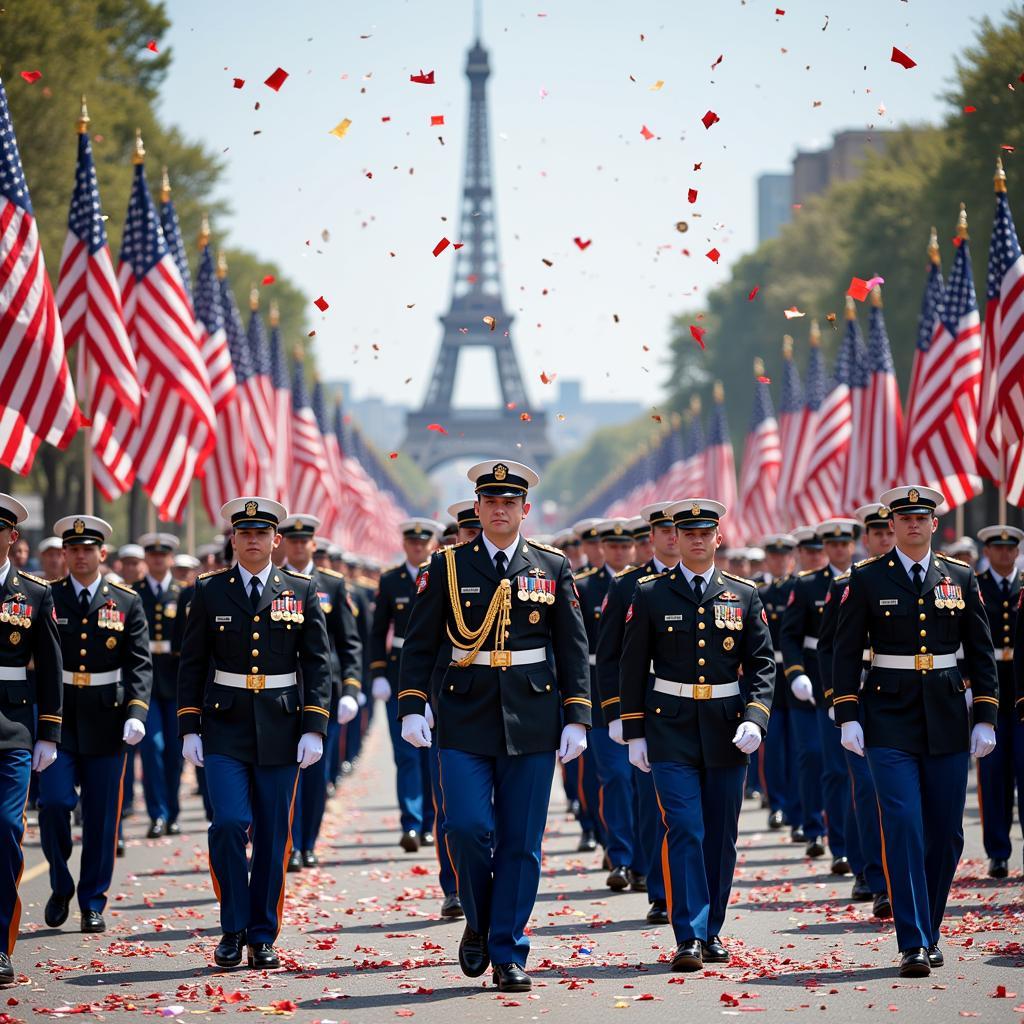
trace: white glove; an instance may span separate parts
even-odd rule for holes
[[[359,712],[359,705],[356,698],[351,696],[345,695],[339,701],[337,716],[338,723],[344,725],[354,720]]]
[[[835,710],[833,705],[830,705],[827,711],[827,714],[830,720],[833,722],[835,721]]]
[[[202,740],[199,734],[193,733],[185,735],[182,740],[182,756],[196,767],[204,767],[204,756]]]
[[[51,765],[56,760],[57,754],[57,748],[55,743],[48,741],[37,740],[34,745],[31,766],[31,770],[37,772],[41,772]]]
[[[627,745],[623,737],[623,727],[621,719],[617,718],[608,724],[608,728],[609,738],[613,741],[621,745]]]
[[[360,708],[365,707],[367,703],[367,698],[364,692],[360,690],[357,696],[357,701]]]
[[[792,694],[799,700],[815,704],[813,693],[813,688],[809,677],[805,674],[800,674],[793,679],[790,686]]]
[[[861,724],[857,721],[852,721],[841,724],[841,745],[847,750],[859,756],[864,757],[864,737]]]
[[[426,704],[424,715],[427,725],[431,729],[433,729],[435,724],[434,716],[430,704]]]
[[[628,743],[629,759],[631,764],[638,769],[646,773],[650,772],[650,765],[648,759],[646,738],[629,739]]]
[[[306,769],[320,760],[323,754],[323,739],[319,734],[309,732],[302,735],[298,744],[296,760],[301,769]]]
[[[424,715],[410,714],[402,717],[402,738],[413,746],[419,748],[425,748],[431,746],[431,730]]]
[[[562,763],[566,764],[578,757],[587,749],[586,727],[579,723],[571,723],[564,726],[561,736],[558,754]]]
[[[391,687],[386,676],[376,676],[372,682],[372,695],[375,700],[386,701],[390,699],[391,693]]]
[[[972,689],[971,687],[967,687],[964,692],[965,700],[967,708],[970,709],[972,708],[974,702]]]
[[[995,749],[996,743],[996,735],[994,727],[990,724],[980,723],[974,726],[972,731],[970,753],[979,758],[985,757]]]
[[[761,744],[761,732],[758,726],[751,722],[745,721],[740,724],[733,738],[733,744],[744,754],[753,754]]]
[[[146,734],[145,725],[140,721],[134,718],[130,718],[125,721],[122,738],[125,743],[131,746],[134,746],[141,742]]]

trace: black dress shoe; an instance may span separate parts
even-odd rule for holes
[[[806,836],[803,827],[798,825],[791,828],[791,841],[795,843],[804,843]]]
[[[167,830],[167,826],[166,821],[162,818],[158,818],[153,820],[147,833],[147,838],[151,839],[160,838],[164,836]]]
[[[858,874],[854,876],[854,881],[851,896],[852,901],[857,902],[869,902],[873,900],[875,895],[869,887],[863,874]]]
[[[5,952],[0,952],[0,988],[4,988],[12,986],[16,984],[16,979],[14,970],[9,957]]]
[[[872,916],[881,919],[891,919],[893,915],[892,905],[887,892],[877,893],[873,898]]]
[[[460,919],[464,917],[464,910],[460,899],[457,894],[450,894],[445,896],[442,905],[440,913],[443,918]]]
[[[181,828],[177,821],[168,824],[167,829],[167,834],[169,835],[176,836],[181,834]]]
[[[410,829],[403,832],[398,843],[404,851],[408,853],[414,853],[418,851],[420,846],[420,838],[418,832]]]
[[[100,933],[105,932],[106,928],[105,922],[103,916],[98,911],[82,911],[81,924],[81,933]]]
[[[770,812],[768,820],[768,827],[772,830],[778,830],[783,828],[785,824],[785,820],[783,812],[780,810]]]
[[[810,858],[819,858],[825,855],[825,846],[822,837],[817,836],[810,838],[807,842],[805,852],[806,856]]]
[[[656,900],[651,903],[646,916],[647,923],[657,925],[667,925],[669,922],[669,917],[665,901]]]
[[[464,974],[469,977],[478,977],[485,972],[489,964],[486,936],[476,932],[467,924],[460,942],[458,955],[460,966]]]
[[[902,954],[899,970],[899,977],[924,977],[930,975],[930,968],[927,949],[920,947],[906,950]]]
[[[435,844],[435,837],[433,832],[429,831],[424,831],[421,838],[421,845],[425,847],[433,847]]]
[[[287,865],[287,870],[289,873],[300,872],[303,866],[302,857],[300,851],[293,849],[291,852]]]
[[[630,868],[628,872],[630,890],[634,892],[647,892],[647,881],[646,876]]]
[[[492,974],[492,980],[499,992],[520,992],[529,991],[533,985],[531,979],[517,963],[508,963],[494,966]]]
[[[679,972],[689,972],[698,971],[703,969],[702,949],[701,942],[696,939],[680,942],[673,956],[671,967],[672,971]]]
[[[245,943],[245,931],[239,932],[228,932],[224,933],[214,952],[214,959],[217,966],[224,968],[231,968],[239,966],[241,962],[243,947]]]
[[[942,952],[935,943],[928,948],[927,955],[928,961],[931,968],[938,968],[944,966],[944,957]]]
[[[258,969],[275,969],[280,967],[280,961],[272,943],[263,942],[259,943],[249,943],[247,961],[249,968]]]
[[[591,852],[597,850],[597,840],[592,830],[584,830],[581,834],[577,848],[577,852]]]
[[[630,885],[628,868],[624,866],[613,867],[606,879],[606,883],[607,887],[616,892],[626,890]]]
[[[706,963],[718,963],[723,964],[728,963],[730,959],[730,955],[728,951],[721,941],[719,936],[713,936],[706,942],[701,942],[702,959]]]
[[[989,866],[988,873],[989,877],[1000,879],[1008,877],[1008,861],[1000,858],[992,858],[989,862]]]
[[[841,875],[852,874],[852,869],[849,860],[845,855],[838,857],[834,857],[832,861],[830,870],[832,874]]]
[[[60,896],[56,893],[52,893],[44,909],[44,920],[47,925],[52,928],[58,927],[64,923],[68,916],[71,896]]]
[[[121,858],[125,856],[126,852],[125,840],[119,836],[116,845],[116,857]]]
[[[313,868],[319,866],[319,861],[317,856],[313,850],[302,851],[301,858],[303,868]]]

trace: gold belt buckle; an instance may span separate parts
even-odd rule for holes
[[[260,691],[265,688],[266,674],[246,674],[246,689]]]
[[[490,652],[490,667],[505,668],[512,666],[512,652],[505,650],[496,650]]]
[[[1003,661],[1008,661],[1012,660],[1013,654],[1013,648],[1005,647],[1002,649],[1002,653],[1001,657]]]
[[[923,671],[932,670],[934,666],[932,654],[917,654],[915,657],[915,669]]]
[[[73,672],[73,685],[76,687],[86,687],[90,685],[91,673],[87,672]]]
[[[711,698],[712,694],[712,688],[711,684],[695,684],[693,688],[693,699],[698,700],[706,700]]]

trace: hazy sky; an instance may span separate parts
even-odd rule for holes
[[[762,171],[786,169],[796,149],[824,146],[836,130],[938,120],[957,53],[973,39],[974,19],[1007,9],[997,0],[874,0],[819,2],[776,0],[533,0],[483,0],[483,40],[491,56],[490,115],[506,302],[517,318],[512,330],[529,393],[535,401],[545,397],[540,372],[582,378],[589,396],[659,399],[665,377],[669,318],[727,275],[731,262],[753,248],[756,237],[755,177]],[[428,380],[450,291],[453,250],[431,256],[441,236],[457,241],[468,88],[463,66],[472,35],[472,0],[349,2],[318,0],[168,0],[174,63],[161,100],[165,116],[224,155],[228,166],[224,194],[234,208],[230,239],[277,261],[308,295],[323,375],[353,379],[357,396],[380,394],[418,405]],[[490,388],[491,370],[467,361],[457,392],[479,400]],[[280,65],[290,76],[277,94],[262,83]],[[894,44],[919,63],[909,71],[889,61]],[[409,82],[420,71],[436,73],[432,87]],[[353,123],[343,139],[328,134],[345,117]],[[322,294],[331,305],[322,318],[311,303]],[[700,120],[710,108],[721,120],[706,130]],[[703,255],[714,246],[722,253],[717,267]],[[681,218],[691,226],[685,235],[674,228]],[[593,243],[580,251],[574,237]]]

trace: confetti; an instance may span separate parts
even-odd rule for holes
[[[711,70],[713,71],[722,63],[724,56],[723,54],[720,54],[717,59],[713,62],[711,66]]]
[[[890,61],[900,65],[906,69],[910,69],[917,66],[917,62],[913,60],[910,56],[893,45]]]
[[[427,425],[427,430],[439,433],[445,435],[449,432],[441,425],[437,423],[432,423]]]
[[[417,84],[430,85],[435,85],[435,74],[434,69],[427,73],[424,73],[421,68],[419,74],[414,75],[410,75],[410,82]]]
[[[159,53],[157,43],[155,39],[150,39],[146,45],[146,49],[154,53]]]
[[[233,79],[233,87],[236,89],[242,89],[245,84],[245,79],[237,77]]]
[[[646,140],[649,140],[654,137],[654,133],[648,129],[646,125],[642,125],[641,132],[642,137]]]
[[[432,115],[430,121],[430,127],[443,126],[445,123],[444,115]]]
[[[263,277],[261,284],[265,286],[270,285],[274,283],[276,279],[274,275],[268,274]]]
[[[664,80],[658,80],[650,87],[649,91],[659,91],[663,88],[664,84]]]
[[[786,12],[785,11],[785,10],[780,8],[776,8],[774,13],[778,16],[784,16]]]
[[[706,329],[692,324],[688,326],[690,333],[694,340],[698,343],[702,350],[705,349],[704,337],[706,333]]]
[[[747,296],[748,301],[754,301],[759,291],[759,286],[754,286]]]
[[[800,311],[797,307],[793,306],[783,311],[786,319],[803,318],[806,314]]]
[[[41,71],[35,70],[33,71],[23,71],[19,73],[25,82],[32,85],[42,77]]]
[[[846,294],[858,301],[863,301],[871,291],[867,281],[856,277],[853,277],[847,290]]]
[[[288,72],[279,67],[266,79],[264,84],[276,92],[278,92],[289,76]]]
[[[703,124],[706,129],[710,129],[714,124],[720,121],[719,117],[713,110],[708,110],[701,119]]]
[[[882,285],[886,282],[884,278],[877,275],[867,280],[867,286],[870,290],[876,286]]]
[[[721,254],[717,248],[712,247],[709,251],[705,254],[708,259],[714,263],[718,264]]]
[[[533,417],[527,412],[520,412],[520,420],[523,422],[531,422]]]
[[[771,384],[771,378],[764,376],[756,376],[756,381],[763,384]]]
[[[433,256],[436,257],[448,247],[450,243],[446,237],[442,237],[433,249]]]
[[[689,188],[687,197],[688,202],[692,204],[696,203],[698,195],[698,190],[693,188]]]
[[[322,312],[326,311],[329,307],[329,304],[325,298],[321,295],[318,299],[314,300],[314,305]]]
[[[964,113],[968,114],[976,112],[977,108],[971,105],[966,105],[968,106],[964,106],[963,111]]]
[[[491,332],[495,331],[497,322],[495,317],[488,315],[482,318],[482,322],[487,326]]]
[[[675,226],[677,231],[680,233],[686,233],[688,230],[688,223],[685,221],[678,221]]]
[[[549,374],[542,370],[540,374],[540,379],[542,383],[549,384],[553,382],[557,377],[557,373],[553,373]]]
[[[577,236],[574,238],[574,242],[578,248],[582,251],[587,249],[592,243],[592,238],[584,241],[581,237]]]
[[[340,139],[346,135],[352,123],[351,119],[347,118],[344,118],[333,128],[328,133]]]
[[[400,454],[396,451],[391,451],[393,452],[389,452],[389,459],[394,460],[398,459],[398,454]]]

